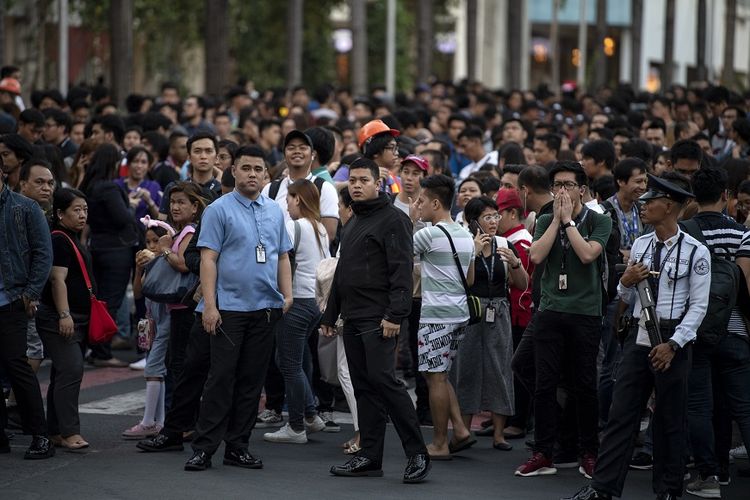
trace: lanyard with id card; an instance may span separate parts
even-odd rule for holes
[[[489,267],[484,256],[480,252],[480,259],[488,274],[488,292],[491,292],[491,287],[493,283],[495,266],[496,242],[495,238],[493,238],[491,244],[491,258]],[[485,310],[485,323],[491,324],[495,322],[496,310],[490,301]],[[491,297],[491,293],[488,293],[488,297]]]

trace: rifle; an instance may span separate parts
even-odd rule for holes
[[[641,318],[647,331],[651,346],[655,347],[663,342],[660,331],[659,320],[656,314],[656,305],[652,291],[647,279],[644,279],[636,285],[642,309],[641,314]]]

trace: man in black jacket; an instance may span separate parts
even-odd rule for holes
[[[411,307],[413,250],[411,221],[404,213],[392,205],[388,196],[379,192],[379,168],[371,159],[360,158],[350,165],[349,190],[353,199],[352,208],[355,215],[342,233],[340,258],[326,310],[322,322],[322,332],[329,337],[335,335],[334,326],[339,315],[344,319],[344,343],[358,406],[362,451],[345,465],[331,467],[331,474],[341,476],[382,476],[382,459],[385,433],[386,415],[390,416],[401,440],[408,461],[403,480],[408,483],[420,482],[428,475],[430,463],[413,404],[404,385],[395,377],[395,350],[401,323],[409,315]]]

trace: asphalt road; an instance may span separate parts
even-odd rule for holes
[[[429,480],[419,485],[403,485],[400,480],[405,461],[395,430],[389,425],[387,437],[383,478],[342,478],[329,476],[328,468],[347,459],[338,446],[352,435],[352,426],[344,425],[341,433],[320,433],[312,435],[307,445],[272,444],[262,441],[262,430],[255,431],[250,444],[251,452],[262,458],[266,467],[262,470],[245,470],[221,465],[221,449],[214,461],[214,468],[204,472],[185,472],[182,468],[191,451],[150,454],[139,452],[132,441],[124,441],[119,438],[120,432],[138,421],[141,410],[138,406],[139,393],[144,387],[143,379],[134,372],[87,370],[88,387],[82,391],[81,402],[85,412],[81,414],[82,433],[93,446],[86,454],[59,451],[53,459],[33,462],[21,459],[29,440],[28,436],[17,436],[12,441],[12,454],[0,456],[0,499],[157,499],[161,500],[201,498],[220,499],[304,498],[345,499],[384,499],[401,498],[434,500],[449,498],[554,499],[574,492],[587,482],[575,469],[560,470],[557,475],[534,478],[516,478],[512,471],[529,456],[521,441],[514,441],[515,448],[511,453],[492,450],[490,438],[480,438],[477,445],[449,462],[435,462]],[[650,489],[651,472],[630,471],[623,498],[631,499],[655,498]],[[732,485],[722,488],[723,499],[744,499],[750,498],[750,478],[739,478],[734,474]],[[424,427],[425,439],[430,440],[432,430]],[[46,377],[43,369],[39,379]]]

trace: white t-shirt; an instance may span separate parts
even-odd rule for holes
[[[320,206],[321,217],[326,217],[339,218],[338,209],[338,194],[334,185],[329,182],[324,182],[321,189]],[[288,212],[287,203],[287,196],[288,192],[289,178],[287,177],[282,180],[277,194],[275,200],[280,206],[287,222],[291,220]],[[271,182],[263,188],[262,194],[268,196],[270,190]],[[316,177],[309,173],[306,179],[313,182]]]
[[[295,221],[290,219],[286,223],[286,228],[293,246],[297,246],[297,252],[295,256],[296,270],[293,279],[293,298],[315,298],[316,269],[321,260],[330,257],[328,235],[322,224],[318,224],[318,229],[322,250],[316,239],[313,224],[307,219],[301,218],[296,221],[300,227],[300,241],[298,247],[295,240]]]
[[[440,228],[432,226],[420,230],[414,236],[414,254],[421,257],[422,305],[420,323],[439,324],[461,324],[469,320],[469,312],[466,301],[466,293],[455,262],[449,240]],[[474,242],[470,233],[458,224],[442,222],[438,225],[447,229],[456,248],[465,276],[467,276],[470,265],[474,258]]]
[[[479,171],[484,164],[498,165],[498,151],[492,151],[487,153],[483,158],[476,162],[473,162],[462,168],[459,174],[459,180],[463,180],[473,173]]]

